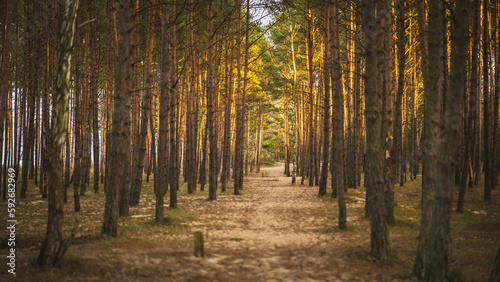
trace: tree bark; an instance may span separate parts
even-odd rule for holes
[[[344,138],[344,108],[341,75],[340,54],[338,18],[338,1],[334,1],[330,2],[330,21],[329,19],[330,33],[329,37],[330,45],[330,52],[332,65],[331,74],[332,89],[333,113],[333,128],[332,151],[334,155],[332,164],[335,164],[332,176],[332,185],[333,191],[337,193],[332,193],[332,197],[338,197],[339,219],[338,225],[340,229],[346,229],[347,227],[346,204],[344,196],[344,164],[343,160]]]
[[[318,196],[325,195],[327,191],[327,187],[328,169],[330,146],[329,142],[330,130],[330,75],[331,69],[330,65],[332,64],[329,54],[330,45],[329,36],[331,31],[330,28],[330,22],[331,18],[330,13],[330,7],[331,3],[327,2],[325,4],[325,17],[324,52],[323,56],[324,62],[323,66],[324,66],[323,74],[324,76],[324,95],[323,106],[324,110],[323,133],[323,152],[322,159],[321,176],[319,186]]]
[[[397,8],[398,9],[397,28],[397,34],[398,66],[398,84],[394,116],[394,143],[392,155],[400,164],[399,168],[396,165],[395,169],[401,169],[400,170],[400,186],[404,186],[404,169],[406,165],[401,156],[403,149],[402,145],[403,141],[402,126],[402,105],[404,93],[405,67],[405,45],[406,41],[405,34],[405,8],[406,0],[401,0]]]
[[[138,143],[137,158],[135,162],[136,166],[134,170],[134,178],[131,183],[130,198],[130,205],[135,206],[139,204],[142,185],[142,180],[145,160],[148,123],[151,109],[151,100],[153,89],[153,81],[152,67],[154,27],[155,11],[154,9],[150,8],[148,19],[149,23],[147,37],[146,60],[144,67],[145,85],[145,89],[143,92],[143,101],[141,117],[141,122],[140,133]],[[156,1],[151,0],[149,4],[154,5]]]
[[[425,271],[425,280],[430,281],[442,281],[446,280],[449,256],[450,220],[452,208],[452,194],[454,185],[453,173],[457,164],[456,154],[459,143],[459,132],[462,122],[463,95],[467,87],[466,81],[467,75],[467,52],[469,44],[468,36],[470,0],[456,0],[452,21],[451,39],[450,82],[454,87],[450,88],[445,97],[445,101],[442,136],[439,149],[436,186],[430,195],[433,199],[431,215],[429,222]],[[441,19],[437,16],[436,21]]]
[[[0,74],[1,72],[0,89],[0,143],[3,147],[4,135],[4,122],[7,116],[7,108],[8,98],[10,90],[9,79],[11,71],[10,54],[11,29],[13,6],[13,0],[6,0],[5,3],[5,15],[2,14],[1,20],[4,21],[2,26],[3,32],[1,33],[2,39],[2,47],[1,66]],[[3,168],[7,166],[5,162],[0,165],[0,184],[2,177],[2,172]],[[7,155],[6,148],[2,147],[1,156]],[[4,180],[8,177],[4,175]],[[9,136],[6,133],[5,136]]]
[[[109,151],[109,173],[107,173],[108,183],[108,188],[106,192],[106,200],[103,224],[101,233],[116,236],[117,232],[119,214],[124,214],[124,209],[122,205],[128,206],[130,157],[130,144],[131,140],[130,131],[131,120],[130,115],[130,104],[132,92],[132,86],[130,83],[133,70],[133,48],[131,47],[134,17],[135,13],[134,4],[134,0],[120,0],[119,7],[118,52],[116,66],[115,86],[110,150]]]
[[[162,11],[161,25],[160,66],[160,85],[159,108],[159,119],[158,142],[157,170],[154,178],[158,178],[155,196],[156,197],[155,212],[155,220],[160,223],[164,218],[164,196],[168,188],[168,176],[167,172],[168,168],[168,151],[167,147],[168,119],[169,118],[168,111],[169,109],[168,104],[169,100],[168,93],[168,48],[169,40],[167,32],[169,21],[167,6],[163,4]]]
[[[314,64],[313,60],[314,54],[314,39],[312,27],[313,21],[313,12],[311,6],[309,5],[309,1],[307,1],[307,14],[306,18],[307,22],[306,40],[307,66],[308,98],[308,104],[309,110],[308,115],[308,138],[307,142],[308,146],[307,151],[307,165],[309,177],[309,186],[313,186],[315,173],[314,172],[314,161],[315,159],[314,140],[315,131],[314,124]]]
[[[384,260],[388,259],[389,252],[388,247],[389,243],[386,213],[384,195],[384,161],[385,157],[383,148],[382,115],[381,109],[383,108],[382,86],[380,81],[378,65],[380,64],[382,49],[377,41],[383,33],[382,15],[379,13],[375,16],[375,4],[369,0],[362,0],[362,14],[364,30],[365,50],[365,88],[366,106],[365,110],[366,122],[366,138],[371,141],[366,143],[366,160],[365,183],[367,191],[367,199],[366,204],[369,205],[371,230],[371,254],[377,258]]]
[[[90,74],[91,72],[91,85],[90,85],[92,101],[92,120],[93,130],[92,134],[93,142],[93,167],[94,175],[93,184],[95,193],[99,192],[99,176],[100,154],[99,142],[100,137],[99,130],[99,103],[98,99],[99,87],[98,83],[99,73],[99,62],[98,58],[99,52],[97,38],[91,35],[90,37],[91,67]],[[96,1],[91,1],[91,6],[90,10],[91,16],[89,17],[96,20]],[[98,22],[97,20],[90,23],[90,29],[93,35],[98,33]]]
[[[490,84],[489,77],[489,69],[490,56],[489,43],[490,45],[489,36],[489,22],[488,18],[489,2],[488,0],[483,0],[483,13],[482,18],[483,34],[482,38],[483,54],[483,112],[484,148],[484,161],[483,163],[485,175],[484,184],[484,194],[483,199],[488,202],[491,201],[492,175],[491,167],[490,136],[490,97],[489,88]]]
[[[169,72],[170,80],[169,86],[170,104],[170,125],[169,129],[170,137],[170,147],[169,151],[170,155],[169,170],[168,176],[170,187],[170,202],[169,206],[172,208],[177,208],[177,191],[179,188],[179,162],[178,158],[179,152],[179,146],[177,130],[178,122],[177,123],[178,109],[178,81],[179,81],[177,69],[177,27],[176,20],[177,16],[176,9],[176,0],[173,0],[170,9],[170,46],[169,55],[170,53],[170,74]]]
[[[206,90],[207,112],[207,122],[210,147],[209,156],[209,193],[208,200],[216,200],[217,180],[217,160],[218,156],[217,149],[216,114],[217,106],[215,102],[215,97],[214,72],[213,47],[214,43],[213,38],[214,37],[213,30],[213,7],[212,0],[210,0],[208,4],[207,15],[208,20],[207,41],[207,73]]]
[[[48,213],[48,220],[46,236],[37,261],[40,265],[52,266],[56,264],[62,257],[67,248],[64,244],[62,236],[62,225],[64,216],[63,209],[62,178],[63,160],[62,162],[63,146],[67,139],[68,130],[69,110],[70,75],[71,67],[71,51],[75,27],[76,14],[79,0],[64,2],[63,6],[64,14],[58,46],[57,63],[57,80],[55,96],[54,123],[51,131],[50,146],[50,155],[47,164],[49,194]]]
[[[472,42],[470,76],[470,93],[468,103],[468,109],[464,118],[465,127],[464,128],[464,143],[463,158],[461,170],[461,175],[462,175],[460,184],[456,212],[463,212],[464,207],[467,182],[467,178],[470,162],[473,158],[474,154],[474,126],[476,115],[476,97],[478,90],[478,68],[479,26],[481,2],[476,0],[473,5],[474,7],[472,18]],[[473,179],[469,179],[469,184],[473,184]]]
[[[442,66],[441,62],[443,38],[442,34],[443,28],[443,19],[442,6],[440,2],[430,2],[429,13],[429,33],[428,42],[429,58],[427,86],[424,91],[425,102],[424,107],[424,126],[421,144],[423,155],[422,182],[422,215],[420,235],[416,258],[414,263],[413,274],[419,278],[426,277],[426,258],[428,250],[428,241],[430,229],[430,217],[432,216],[433,194],[436,188],[436,169],[438,160],[437,158],[439,149],[440,139],[439,124],[441,120],[439,102],[439,98],[442,84]],[[452,172],[448,177],[454,175]]]

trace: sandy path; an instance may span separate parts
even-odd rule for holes
[[[277,166],[261,169],[261,177],[249,177],[244,184],[244,193],[241,197],[227,196],[221,197],[217,202],[217,212],[207,215],[198,222],[206,234],[206,247],[211,253],[210,257],[202,261],[198,279],[214,281],[370,281],[376,280],[387,281],[392,279],[370,271],[371,266],[363,266],[371,260],[366,252],[367,234],[361,234],[334,231],[332,227],[336,225],[337,205],[330,201],[321,200],[316,197],[318,188],[291,184],[291,178],[284,177],[282,164]],[[216,226],[203,226],[205,219],[209,222],[220,219]],[[393,280],[402,280],[401,276]]]
[[[39,281],[70,281],[83,280],[106,281],[399,281],[406,280],[412,276],[394,262],[379,263],[369,255],[369,223],[359,215],[363,208],[363,190],[351,191],[351,200],[348,204],[348,232],[337,230],[337,203],[328,197],[317,198],[317,186],[291,185],[291,179],[283,175],[283,163],[272,167],[262,168],[260,174],[245,178],[243,194],[239,196],[228,194],[219,194],[216,201],[206,201],[206,195],[179,196],[179,211],[185,211],[197,218],[184,223],[177,229],[171,229],[168,225],[160,226],[144,223],[146,217],[153,218],[149,211],[154,209],[153,195],[147,196],[137,210],[145,213],[123,219],[122,228],[129,224],[142,222],[137,231],[117,240],[97,239],[93,242],[82,241],[73,245],[62,269],[53,271],[30,268],[20,272],[26,272],[19,281],[33,281],[33,276]],[[194,230],[203,230],[207,258],[197,258],[192,255],[193,235]]]

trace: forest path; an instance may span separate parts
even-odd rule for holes
[[[219,197],[216,203],[217,207],[198,221],[193,223],[206,233],[205,243],[211,255],[206,259],[200,261],[199,278],[209,281],[375,281],[387,281],[392,279],[386,273],[382,277],[380,270],[372,270],[371,259],[367,253],[369,242],[367,232],[340,232],[336,229],[338,209],[334,200],[317,197],[317,186],[291,185],[291,179],[283,174],[283,163],[275,166],[262,168],[259,176],[245,178],[243,195],[238,197],[224,195]],[[351,208],[364,205],[361,201],[357,204],[353,203]],[[350,222],[356,221],[356,216],[351,215]],[[207,227],[206,222],[217,223]],[[401,280],[401,276],[394,279]]]
[[[421,197],[421,182],[412,182],[397,190],[396,198],[398,223],[390,227],[390,259],[384,263],[370,256],[370,223],[364,216],[364,188],[350,189],[346,194],[348,231],[338,231],[338,201],[328,196],[317,197],[318,186],[291,185],[291,178],[283,175],[283,163],[263,168],[260,173],[252,173],[244,179],[243,195],[232,195],[232,182],[227,192],[218,191],[217,201],[207,201],[207,190],[188,194],[184,182],[178,195],[178,208],[168,209],[168,196],[165,197],[165,221],[159,223],[154,220],[155,200],[151,181],[144,183],[145,187],[139,206],[131,207],[129,216],[119,218],[118,236],[114,238],[101,235],[104,204],[104,194],[89,194],[82,198],[82,211],[76,236],[59,266],[54,268],[42,268],[35,263],[47,222],[45,210],[47,203],[35,190],[19,203],[19,219],[16,228],[18,263],[16,281],[241,281],[418,281],[410,275],[419,232],[418,210]],[[474,281],[486,281],[491,271],[489,262],[494,260],[499,238],[497,228],[498,204],[494,203],[485,211],[482,194],[476,192],[471,212],[464,215],[454,213],[453,247],[452,269],[466,269],[468,273],[479,274]],[[205,242],[206,258],[193,257],[193,231],[202,230]],[[73,198],[70,193],[65,209],[65,233],[68,237],[74,225]],[[0,255],[5,258],[8,248],[0,248]],[[0,271],[0,282],[6,273],[3,267]],[[464,229],[464,224],[471,224],[475,229]]]
[[[100,230],[104,200],[102,196],[85,198],[81,227],[60,268],[45,269],[31,265],[30,258],[36,257],[39,249],[34,245],[25,247],[22,258],[26,261],[19,270],[19,281],[161,281],[399,281],[412,279],[408,269],[412,262],[397,260],[380,262],[369,255],[370,243],[369,221],[363,217],[364,207],[364,189],[350,189],[347,197],[348,231],[338,231],[338,202],[329,196],[317,197],[318,186],[291,185],[291,179],[283,174],[284,165],[279,163],[271,167],[263,167],[259,173],[253,173],[244,179],[244,188],[242,195],[236,196],[232,194],[232,182],[228,187],[228,191],[223,193],[219,189],[216,201],[207,201],[207,191],[198,191],[190,195],[182,188],[178,198],[178,208],[165,210],[166,221],[160,225],[154,221],[155,198],[151,192],[144,193],[140,205],[132,208],[129,216],[120,218],[119,233],[117,239],[100,235]],[[205,244],[206,258],[193,257],[193,233],[196,229],[203,231]],[[45,203],[37,198],[33,198],[31,214]],[[33,230],[43,230],[44,220],[39,220]],[[67,214],[71,214],[71,203],[66,206]],[[68,217],[67,230],[73,221]],[[24,242],[28,237],[20,234]],[[394,235],[391,242],[398,240]],[[27,230],[27,226],[19,230]],[[399,244],[409,244],[405,241]]]

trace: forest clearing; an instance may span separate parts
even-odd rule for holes
[[[36,259],[46,226],[46,214],[39,211],[46,207],[46,201],[40,200],[37,193],[32,193],[19,205],[18,220],[18,281],[77,281],[81,280],[126,281],[391,281],[418,281],[410,274],[415,253],[420,222],[420,178],[396,189],[395,197],[396,221],[390,228],[391,252],[389,261],[383,262],[370,256],[369,220],[364,217],[365,188],[351,189],[346,193],[348,224],[347,231],[339,230],[336,224],[339,209],[330,195],[318,197],[315,187],[290,184],[289,178],[283,175],[283,163],[263,168],[260,174],[253,173],[245,179],[245,188],[240,196],[222,193],[217,202],[207,201],[207,191],[188,194],[186,185],[182,185],[179,194],[179,209],[167,211],[168,215],[162,223],[154,222],[154,198],[151,183],[145,183],[144,198],[138,206],[131,208],[129,216],[120,218],[118,235],[115,239],[99,234],[102,222],[104,194],[91,194],[82,198],[82,210],[78,220],[79,224],[72,244],[59,267],[45,268],[36,265]],[[470,207],[465,214],[454,214],[452,218],[451,273],[461,281],[486,281],[490,274],[500,236],[500,204],[484,205],[479,197],[470,197]],[[193,233],[196,229],[204,232],[206,258],[198,258],[193,255]],[[64,225],[69,234],[75,218],[67,215]],[[65,212],[71,215],[71,196]],[[1,254],[4,258],[7,250],[1,249]]]
[[[2,197],[0,229],[1,279],[36,280],[250,281],[263,280],[304,281],[389,281],[412,280],[439,281],[500,281],[500,200],[498,180],[500,172],[500,0],[19,0],[0,0],[0,189]]]

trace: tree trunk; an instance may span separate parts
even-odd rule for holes
[[[403,161],[402,155],[403,151],[402,146],[403,141],[402,126],[402,105],[404,93],[405,67],[405,46],[406,42],[405,33],[405,8],[406,0],[399,1],[397,24],[397,32],[398,68],[398,84],[395,107],[394,118],[394,142],[392,156],[397,160],[395,168],[400,170],[400,186],[404,186],[404,169],[406,164]],[[400,164],[398,169],[397,163]]]
[[[91,74],[91,85],[90,85],[92,101],[92,118],[93,130],[92,134],[93,142],[93,151],[94,177],[93,181],[94,191],[96,194],[99,190],[99,180],[100,150],[99,146],[100,141],[99,126],[99,114],[98,116],[99,106],[98,96],[99,90],[98,80],[99,76],[99,62],[98,58],[99,52],[97,41],[95,36],[90,36],[91,68],[90,72]],[[91,1],[91,6],[90,10],[91,14],[90,18],[96,18],[96,1]],[[98,33],[97,28],[98,24],[97,20],[90,23],[90,29],[93,35]]]
[[[484,195],[483,197],[484,201],[491,201],[492,175],[491,167],[490,136],[490,100],[489,85],[490,87],[489,74],[490,69],[489,66],[490,59],[489,48],[489,25],[488,14],[489,0],[483,0],[483,13],[482,18],[483,34],[482,38],[483,54],[483,112],[484,148],[484,161],[483,163],[485,175],[484,184]]]
[[[222,192],[226,191],[226,184],[230,176],[231,142],[231,114],[233,90],[233,69],[234,47],[233,45],[234,39],[232,36],[227,40],[225,56],[226,54],[225,67],[226,72],[225,91],[225,101],[224,124],[224,137],[222,146],[223,150],[221,181],[221,190]],[[236,28],[236,24],[234,16],[232,18],[232,33],[234,33]],[[228,49],[231,49],[231,52],[228,58]],[[229,32],[229,25],[228,30]]]
[[[472,42],[470,76],[470,93],[468,102],[468,108],[465,112],[464,121],[465,125],[464,130],[464,138],[461,174],[462,175],[460,185],[457,204],[457,211],[462,213],[464,207],[467,182],[467,177],[469,169],[469,165],[474,155],[474,131],[473,127],[475,122],[476,112],[476,97],[478,90],[478,67],[479,59],[478,61],[479,33],[479,25],[481,2],[476,0],[474,3],[474,8],[472,18]],[[469,179],[469,183],[473,184],[473,179]],[[463,97],[467,97],[467,93],[466,95]]]
[[[206,90],[207,112],[207,123],[210,147],[209,156],[209,193],[208,200],[216,200],[217,180],[217,160],[218,156],[217,149],[216,114],[217,108],[216,101],[214,79],[215,81],[214,72],[213,47],[214,43],[213,38],[214,37],[213,30],[213,26],[212,1],[210,0],[208,4],[207,15],[208,20],[207,39],[207,71]]]
[[[493,106],[493,118],[492,141],[492,154],[491,171],[492,175],[491,188],[494,189],[496,188],[498,179],[498,146],[497,142],[498,138],[498,125],[499,109],[500,87],[500,71],[498,71],[500,67],[500,63],[498,59],[496,59],[495,62],[495,84]],[[495,18],[492,18],[492,23],[495,26],[491,30],[496,30],[494,43],[495,49],[495,58],[500,58],[500,32],[498,29],[497,15],[498,11],[498,0],[495,4],[495,8],[493,14]]]
[[[462,121],[462,111],[463,95],[466,90],[467,66],[467,52],[469,44],[468,37],[470,1],[465,0],[456,0],[452,21],[451,39],[450,82],[454,87],[450,88],[445,98],[445,109],[443,123],[443,129],[438,159],[436,187],[431,191],[432,203],[432,209],[429,224],[429,230],[427,242],[427,249],[425,265],[425,280],[430,281],[445,281],[447,274],[450,233],[450,220],[452,208],[452,196],[454,179],[449,175],[453,175],[454,167],[457,163],[456,154],[459,143],[459,131]],[[438,36],[431,33],[430,41]],[[436,22],[441,19],[436,15]],[[431,20],[433,7],[431,3]],[[442,30],[436,28],[435,31]]]
[[[169,72],[170,80],[169,86],[170,94],[170,126],[169,130],[170,136],[170,147],[169,151],[170,155],[169,170],[168,177],[169,175],[170,193],[170,207],[173,208],[177,207],[177,191],[179,188],[179,163],[178,159],[179,151],[179,146],[177,130],[178,122],[177,123],[178,109],[178,88],[177,55],[177,27],[176,20],[177,16],[175,0],[173,0],[170,9],[170,38],[170,74]]]
[[[57,62],[57,82],[55,95],[54,122],[51,132],[50,145],[50,153],[48,156],[47,165],[49,194],[48,215],[48,220],[46,236],[37,261],[40,265],[52,266],[56,264],[62,257],[67,248],[64,244],[62,237],[62,225],[64,216],[63,209],[62,180],[62,170],[63,164],[62,160],[63,150],[63,146],[67,139],[68,130],[69,110],[70,75],[71,65],[71,51],[75,27],[76,13],[78,6],[78,0],[70,2],[68,1],[63,4],[64,15],[58,47]]]
[[[160,85],[159,108],[158,150],[157,163],[157,170],[155,176],[158,180],[156,190],[155,220],[160,223],[164,218],[164,196],[168,187],[168,176],[167,172],[168,168],[168,144],[167,140],[168,126],[168,112],[169,108],[168,105],[169,101],[168,88],[168,50],[169,38],[167,33],[169,22],[169,16],[167,7],[165,4],[162,8],[161,29],[160,62]]]
[[[0,71],[1,75],[0,86],[0,132],[0,143],[3,147],[4,131],[4,122],[7,115],[7,108],[8,98],[10,90],[9,79],[11,71],[10,61],[10,57],[11,25],[12,21],[13,1],[11,0],[7,0],[5,3],[5,20],[2,15],[1,21],[4,21],[2,27],[3,31],[1,35],[2,35],[2,58]],[[5,162],[0,165],[0,182],[1,184],[2,167],[6,167],[7,165]],[[2,156],[7,154],[6,148],[2,148]],[[4,175],[5,180],[6,179],[7,175]],[[9,136],[6,133],[5,136]]]
[[[366,160],[365,183],[367,191],[367,199],[366,203],[369,207],[370,212],[371,234],[371,254],[376,257],[382,260],[388,259],[388,233],[384,194],[384,148],[382,128],[382,112],[379,110],[383,108],[382,86],[380,83],[379,71],[378,66],[381,59],[382,49],[377,41],[383,33],[383,26],[381,26],[383,17],[379,13],[375,16],[375,4],[369,0],[362,0],[362,14],[364,30],[365,48],[365,88],[366,106],[365,110],[366,122],[366,139],[371,141],[366,143]]]
[[[334,155],[332,164],[335,164],[332,176],[332,186],[334,193],[332,193],[332,197],[338,197],[339,219],[338,225],[340,229],[347,229],[346,214],[346,204],[344,196],[344,164],[343,159],[344,137],[344,108],[341,75],[340,54],[338,18],[338,0],[330,3],[330,10],[329,25],[330,33],[329,35],[331,60],[332,64],[331,75],[332,89],[333,113],[333,128],[332,151]]]
[[[38,76],[32,75],[32,64],[29,63],[28,74],[28,80],[31,84],[26,95],[29,97],[28,106],[29,110],[28,117],[27,126],[23,127],[27,134],[26,138],[23,138],[23,146],[24,144],[23,152],[21,188],[21,198],[26,198],[28,177],[30,165],[32,162],[32,156],[35,131],[35,103],[38,92]],[[31,39],[25,38],[28,46],[26,52],[28,52],[26,56],[30,56],[29,53],[30,47],[34,45],[34,65],[35,73],[39,73],[39,54],[41,53],[40,44],[39,33],[35,31],[35,38]],[[25,29],[27,35],[30,31],[29,24],[27,20]],[[27,4],[26,8],[27,14],[30,7]]]
[[[307,24],[306,40],[307,62],[307,68],[308,96],[309,112],[308,121],[309,131],[307,143],[308,145],[307,163],[309,178],[309,186],[313,186],[315,173],[314,172],[314,162],[315,158],[314,141],[315,130],[314,125],[314,65],[313,61],[314,53],[314,39],[312,27],[313,21],[313,12],[311,6],[309,6],[309,1],[307,1],[308,5],[307,9],[307,18],[306,16]]]
[[[383,120],[384,150],[386,154],[384,165],[385,169],[384,173],[385,189],[385,203],[387,222],[394,223],[394,186],[397,176],[397,150],[394,145],[394,139],[393,132],[394,126],[393,122],[394,116],[394,105],[392,75],[393,66],[392,49],[392,14],[389,0],[378,2],[377,13],[381,13],[381,22],[383,25],[383,33],[382,38],[383,44],[382,55],[382,62],[380,65],[379,73],[383,76],[382,83],[383,95]]]
[[[424,125],[422,141],[421,140],[423,155],[422,182],[422,215],[420,235],[416,258],[414,263],[413,272],[419,279],[427,276],[426,262],[428,247],[428,241],[430,229],[430,222],[432,214],[433,198],[433,194],[436,188],[436,170],[438,159],[437,159],[440,141],[439,125],[441,118],[440,114],[439,99],[442,83],[441,85],[442,66],[441,62],[443,38],[442,34],[443,28],[443,19],[442,6],[440,2],[430,2],[429,13],[429,63],[427,72],[428,74],[428,84],[424,91]],[[453,178],[454,173],[449,173],[447,177]]]
[[[318,196],[326,195],[327,190],[328,168],[330,145],[329,146],[330,120],[330,78],[331,66],[330,68],[331,61],[329,55],[330,44],[329,37],[331,31],[330,28],[330,6],[331,4],[327,2],[325,5],[325,20],[324,49],[324,53],[323,57],[324,61],[324,69],[323,73],[324,77],[324,96],[323,107],[324,111],[323,130],[323,153],[322,157],[323,161],[321,169],[321,179],[320,177]]]
[[[150,8],[148,20],[149,21],[147,37],[146,60],[144,68],[145,84],[145,89],[143,92],[143,101],[141,117],[141,122],[140,133],[138,143],[137,158],[135,162],[136,166],[134,170],[134,178],[131,182],[130,199],[130,205],[135,206],[139,204],[142,185],[142,178],[146,153],[147,129],[151,108],[151,100],[153,89],[153,81],[152,67],[154,26],[155,10]],[[150,4],[154,5],[155,1],[151,0]]]
[[[234,185],[234,194],[239,196],[240,191],[243,187],[244,153],[245,114],[246,74],[247,65],[246,64],[248,57],[248,33],[246,33],[245,56],[245,74],[243,80],[243,88],[241,85],[242,81],[241,76],[241,7],[241,0],[237,0],[236,5],[236,9],[238,10],[237,23],[238,28],[236,41],[237,45],[237,89],[236,132],[235,155],[235,159],[234,172],[235,176]]]
[[[132,27],[135,15],[134,0],[120,0],[119,6],[118,53],[117,57],[113,113],[109,155],[109,173],[107,173],[108,183],[108,187],[106,193],[106,200],[102,233],[116,237],[118,224],[118,216],[124,212],[122,205],[128,205],[129,182],[130,156],[130,125],[131,119],[129,110],[132,92],[132,86],[130,82],[133,71],[133,48],[131,47],[133,30]]]

